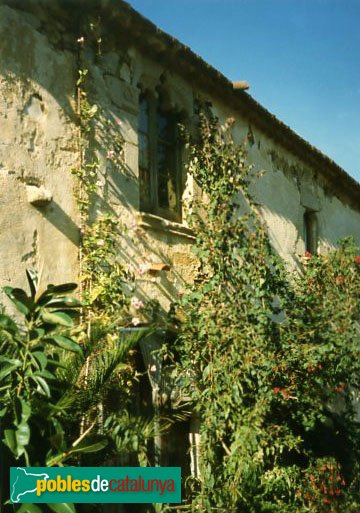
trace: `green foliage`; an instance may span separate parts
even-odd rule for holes
[[[107,312],[112,314],[117,313],[118,324],[122,325],[126,324],[127,316],[127,308],[129,304],[129,294],[133,277],[129,272],[126,272],[123,266],[118,259],[118,242],[121,235],[118,224],[112,215],[105,214],[96,222],[85,229],[83,240],[83,253],[82,280],[84,287],[84,301],[89,305],[91,305],[92,313],[101,312]]]
[[[3,348],[3,353],[0,358],[0,387],[2,391],[3,403],[2,414],[5,426],[3,442],[18,460],[23,455],[28,465],[29,459],[27,448],[30,442],[31,432],[30,424],[36,416],[42,413],[45,405],[48,410],[48,404],[53,398],[57,385],[56,371],[60,364],[61,350],[71,351],[81,355],[82,349],[71,337],[69,333],[80,305],[78,300],[65,294],[76,289],[76,284],[70,283],[57,286],[51,285],[41,294],[37,294],[37,276],[33,271],[26,271],[30,289],[30,295],[20,288],[6,287],[3,290],[23,317],[23,322],[20,326],[12,318],[5,314],[0,315],[0,338]]]
[[[37,275],[32,271],[27,271],[30,294],[19,288],[5,287],[4,291],[22,316],[22,322],[17,322],[3,312],[0,316],[0,386],[2,397],[0,416],[3,448],[7,448],[5,459],[9,465],[50,466],[79,463],[79,458],[93,458],[92,453],[102,454],[97,460],[102,461],[109,456],[120,452],[119,433],[120,426],[116,423],[126,418],[130,392],[121,394],[125,389],[129,390],[129,378],[132,374],[129,356],[144,333],[142,329],[123,338],[119,329],[103,341],[84,339],[80,346],[76,340],[81,340],[82,325],[75,324],[82,306],[76,298],[66,295],[76,289],[76,284],[50,285],[41,294],[37,289]],[[144,444],[148,436],[153,436],[148,427],[148,420],[130,419],[120,427],[125,439],[136,424],[138,432],[138,444]],[[122,452],[127,453],[131,449],[123,444]],[[100,421],[99,404],[103,406],[102,417]],[[63,510],[74,507],[65,504]],[[0,464],[5,465],[3,456]],[[137,451],[134,445],[131,452]]]
[[[359,511],[358,492],[350,483],[357,480],[356,461],[360,451],[359,425],[355,419],[352,400],[359,379],[359,312],[360,266],[354,245],[348,240],[324,257],[304,256],[302,275],[289,276],[271,247],[266,231],[248,192],[249,169],[244,148],[233,143],[230,123],[224,128],[200,114],[200,144],[189,144],[190,161],[188,168],[204,195],[194,206],[190,221],[197,236],[195,249],[200,265],[198,278],[179,304],[184,319],[176,349],[181,355],[177,370],[201,418],[201,475],[198,491],[189,507],[192,511],[260,513],[264,512]],[[311,470],[322,465],[334,465],[348,485],[338,488],[326,486],[316,496],[308,493]]]

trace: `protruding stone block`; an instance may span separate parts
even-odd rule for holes
[[[26,186],[28,202],[37,207],[47,206],[52,200],[52,193],[43,186],[28,185]]]

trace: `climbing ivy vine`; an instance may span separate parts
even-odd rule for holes
[[[178,355],[177,372],[201,421],[201,474],[188,507],[190,511],[259,513],[312,512],[359,512],[359,471],[360,433],[354,410],[354,398],[359,389],[360,354],[359,323],[360,258],[352,241],[346,239],[337,250],[323,256],[306,254],[299,263],[302,272],[290,274],[272,249],[267,232],[249,193],[250,172],[244,148],[235,144],[231,136],[231,121],[221,128],[216,119],[200,114],[200,142],[187,141],[190,156],[188,168],[202,191],[202,199],[192,205],[191,225],[196,233],[195,251],[200,265],[197,279],[178,305],[183,321],[179,326],[180,333],[175,351]]]
[[[96,392],[92,401],[93,415],[84,415],[80,425],[83,432],[96,415],[98,428],[111,439],[106,457],[125,457],[130,454],[144,464],[147,460],[146,452],[147,440],[154,436],[154,422],[134,410],[134,391],[137,385],[138,375],[135,360],[135,349],[140,338],[144,335],[145,329],[131,334],[125,330],[134,325],[133,320],[134,311],[141,309],[144,304],[134,296],[135,282],[134,271],[121,259],[122,245],[128,243],[128,229],[119,220],[104,195],[104,188],[107,180],[106,171],[116,168],[120,172],[124,169],[123,152],[123,138],[120,131],[120,120],[107,112],[100,106],[92,102],[90,74],[84,55],[86,45],[95,45],[97,59],[101,56],[100,21],[90,22],[87,37],[79,37],[79,77],[77,83],[77,108],[79,119],[79,166],[72,171],[78,182],[78,192],[77,197],[80,215],[81,238],[80,245],[80,285],[83,308],[81,321],[78,331],[78,338],[85,346],[94,349],[88,358],[84,376],[84,386],[89,392],[99,390],[98,382],[105,383],[102,393]],[[99,356],[103,353],[103,365],[99,370]],[[116,396],[116,402],[110,398]]]

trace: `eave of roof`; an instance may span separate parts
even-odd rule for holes
[[[352,207],[360,211],[360,184],[335,162],[297,134],[288,126],[271,113],[244,90],[237,90],[233,88],[233,83],[189,48],[170,35],[164,32],[122,0],[102,0],[102,6],[106,9],[110,7],[113,9],[112,16],[118,18],[120,14],[119,22],[132,34],[131,40],[147,54],[165,64],[168,68],[180,73],[206,91],[217,95],[246,116],[252,123],[256,125],[274,140],[296,154],[300,159],[315,167],[318,173],[322,175],[331,188],[333,194],[347,200]]]
[[[101,17],[108,26],[108,34],[115,35],[120,42],[134,45],[151,58],[161,63],[168,69],[180,74],[208,94],[212,94],[225,102],[227,106],[232,107],[242,114],[253,124],[263,131],[267,136],[292,152],[302,161],[311,165],[328,185],[332,194],[346,201],[352,207],[360,211],[360,184],[335,162],[297,134],[288,126],[272,114],[245,91],[233,88],[233,83],[184,44],[160,29],[153,23],[139,13],[123,0],[45,0],[0,0],[0,4],[4,3],[29,11],[39,9],[40,5],[46,6],[48,12],[53,11],[58,16],[57,8],[62,9],[62,17],[66,19],[69,27],[80,26],[85,14]]]

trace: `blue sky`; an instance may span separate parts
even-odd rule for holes
[[[246,80],[251,84],[250,94],[295,131],[333,159],[360,182],[360,0],[128,0],[131,5],[161,28],[192,48],[197,53],[231,80]]]

